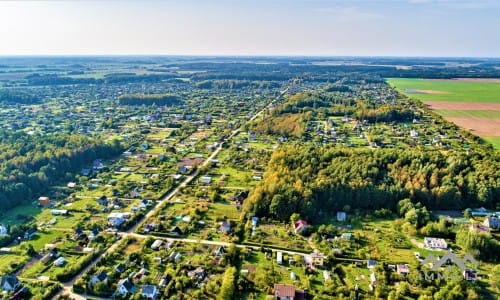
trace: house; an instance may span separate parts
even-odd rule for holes
[[[92,170],[88,169],[85,168],[81,170],[81,175],[84,176],[88,177],[91,173],[91,171]]]
[[[424,237],[424,244],[426,248],[431,249],[447,249],[447,244],[445,240],[441,238]]]
[[[63,258],[62,256],[58,258],[54,261],[54,265],[58,267],[60,267],[64,265],[66,261],[64,257]]]
[[[476,281],[477,279],[477,271],[472,269],[466,268],[463,272],[463,278],[468,281]]]
[[[112,226],[113,227],[118,227],[122,225],[125,221],[127,219],[131,216],[131,213],[114,212],[114,213],[109,214],[107,220],[108,218],[108,225]]]
[[[8,232],[7,227],[6,227],[2,225],[0,225],[0,235],[6,235]]]
[[[342,222],[346,220],[346,212],[340,211],[338,212],[337,213],[337,221]]]
[[[171,231],[170,230],[171,234],[179,236],[183,235],[183,233],[181,229],[177,226],[175,226]]]
[[[341,235],[341,239],[350,241],[354,238],[353,237],[352,233],[344,233]]]
[[[327,281],[331,279],[330,274],[327,270],[324,270],[323,273],[323,277],[325,281]]]
[[[107,284],[108,280],[108,278],[107,274],[103,269],[96,274],[91,276],[91,280],[90,281],[92,286],[98,283],[98,282],[102,282],[106,284]]]
[[[477,224],[472,224],[469,226],[469,230],[473,231],[477,231],[479,233],[489,233],[490,231],[489,227],[485,225]]]
[[[319,253],[315,252],[311,254],[310,255],[311,261],[311,265],[315,267],[323,267],[324,263],[324,255],[323,253]]]
[[[16,292],[11,295],[9,299],[12,300],[19,300],[30,299],[31,297],[31,293],[28,287],[23,287],[19,289]]]
[[[376,266],[377,262],[376,260],[368,259],[367,262],[367,268],[371,270],[372,269]]]
[[[121,295],[125,295],[134,293],[135,288],[132,282],[129,278],[125,278],[125,279],[120,280],[117,285],[117,288],[116,293],[120,294]]]
[[[283,257],[282,252],[278,251],[280,252],[277,252],[277,262],[279,265],[283,264]]]
[[[161,240],[156,240],[152,243],[151,248],[151,249],[156,250],[160,249],[159,248],[163,243],[163,241]]]
[[[2,276],[1,285],[2,290],[5,291],[10,292],[14,291],[20,287],[21,285],[15,274],[9,274],[7,275]]]
[[[496,217],[488,217],[484,222],[484,224],[487,228],[492,229],[499,229],[500,227],[500,218]]]
[[[103,206],[108,206],[109,202],[106,196],[104,195],[100,197],[99,197],[97,201],[98,203],[99,204]]]
[[[50,200],[49,197],[40,196],[38,200],[39,200],[39,204],[41,207],[45,207],[49,205],[50,204]]]
[[[189,272],[188,273],[188,277],[193,280],[197,280],[200,281],[204,279],[207,275],[207,273],[204,268],[199,267],[194,270]]]
[[[254,217],[251,218],[251,223],[253,228],[255,228],[257,226],[259,218],[254,216]]]
[[[307,228],[308,225],[306,221],[305,220],[299,219],[294,224],[294,232],[297,234],[304,232]]]
[[[399,275],[401,275],[405,276],[409,274],[409,265],[407,264],[399,264],[396,266],[396,270]]]
[[[160,288],[164,288],[169,283],[172,278],[172,276],[168,274],[164,276],[163,276],[159,283]]]
[[[277,300],[304,300],[305,296],[305,294],[303,290],[299,290],[295,289],[294,285],[284,284],[274,284],[274,299]]]
[[[221,221],[220,231],[223,233],[229,233],[231,230],[231,226],[229,222],[227,221],[223,221],[222,223]]]
[[[126,271],[126,267],[125,265],[120,263],[121,264],[118,264],[115,268],[115,272],[119,274],[121,274],[125,272]]]
[[[76,187],[76,183],[74,182],[68,182],[67,185],[67,187],[72,189]]]
[[[212,179],[210,176],[202,176],[200,180],[201,183],[205,185],[209,185],[211,183]]]
[[[375,274],[375,273],[372,272],[370,275],[370,281],[372,285],[377,281]]]
[[[68,215],[68,210],[64,210],[54,209],[52,211],[51,209],[51,214],[54,215]]]
[[[225,252],[225,250],[223,246],[220,246],[215,252],[215,254],[214,254],[216,258],[220,259]]]
[[[143,285],[141,292],[141,296],[146,298],[147,299],[156,299],[159,293],[159,292],[158,288],[154,285]]]
[[[24,239],[26,240],[30,240],[37,232],[37,230],[33,228],[31,228],[27,230],[24,234]]]

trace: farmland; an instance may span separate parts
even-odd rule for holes
[[[492,144],[496,149],[500,149],[499,139],[500,135],[500,81],[493,79],[476,80],[465,79],[430,80],[426,79],[391,78],[387,80],[389,84],[410,97],[418,99],[422,101],[437,113],[446,119],[458,125],[467,130],[471,130],[473,134],[479,135]]]

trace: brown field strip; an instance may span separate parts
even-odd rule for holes
[[[443,101],[425,101],[423,102],[432,109],[437,110],[495,110],[500,111],[500,103],[473,102],[465,102]]]
[[[472,129],[474,134],[481,136],[497,137],[500,136],[500,119],[469,118],[451,117],[446,117],[445,119],[456,124],[457,125],[466,129]]]

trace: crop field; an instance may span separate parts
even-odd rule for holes
[[[487,141],[493,144],[496,149],[500,149],[500,80],[494,79],[478,79],[474,80],[466,79],[437,80],[421,79],[395,78],[391,78],[387,80],[389,84],[410,97],[418,99],[422,101],[437,113],[446,119],[482,137]]]
[[[496,82],[475,80],[477,81],[459,80],[436,80],[420,79],[398,78],[391,78],[387,80],[390,85],[410,96],[425,102],[430,101],[446,101],[469,102],[479,102],[500,103],[500,83]]]

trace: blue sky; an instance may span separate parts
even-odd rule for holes
[[[34,0],[30,1],[0,1],[0,54],[148,54],[269,55],[430,56],[475,56],[500,57],[500,0],[247,0],[163,0],[99,0],[69,0],[47,1]]]

